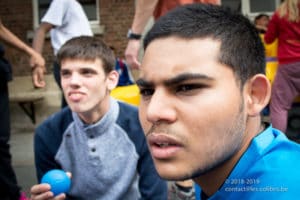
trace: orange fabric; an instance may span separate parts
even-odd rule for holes
[[[199,3],[204,3],[217,4],[218,1],[216,0],[159,0],[153,14],[155,20],[156,20],[161,16],[165,14],[170,10],[176,7],[176,6],[186,4],[198,2]]]

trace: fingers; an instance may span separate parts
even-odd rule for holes
[[[62,200],[66,199],[66,195],[63,193],[58,195],[54,197],[54,195],[50,190],[51,188],[49,184],[40,184],[32,186],[30,191],[31,195],[31,200]]]
[[[129,55],[126,59],[127,63],[130,67],[132,69],[139,69],[141,64],[140,63],[137,59],[136,57],[129,57]]]
[[[69,178],[72,178],[72,176],[71,172],[66,172],[66,173]]]
[[[33,68],[37,66],[45,67],[45,61],[41,54],[38,53],[34,51],[33,53],[32,51],[32,56],[30,58],[30,66]]]
[[[130,40],[127,45],[127,47],[125,51],[125,56],[126,62],[130,67],[132,69],[139,69],[141,64],[140,63],[138,60],[138,55],[140,47],[140,41],[138,40]]]
[[[55,197],[53,200],[62,200],[66,199],[66,195],[63,193],[61,194],[60,194],[56,196]]]
[[[38,88],[42,88],[46,86],[45,77],[44,79],[45,70],[41,67],[35,67],[32,72],[32,77],[33,85]]]
[[[53,194],[50,190],[50,185],[48,184],[40,184],[32,186],[30,191],[31,195],[31,200],[51,200],[49,199],[53,198]]]

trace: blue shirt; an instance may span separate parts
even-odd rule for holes
[[[211,200],[222,199],[222,200],[227,199],[233,200],[238,199],[264,199],[275,200],[300,199],[300,145],[290,140],[281,132],[270,125],[270,126],[254,138],[251,143],[219,190],[212,196],[207,199]],[[196,199],[201,200],[201,188],[196,184]]]

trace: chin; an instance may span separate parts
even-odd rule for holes
[[[87,112],[85,111],[88,110],[80,106],[76,105],[69,104],[70,109],[74,112],[79,113]]]
[[[161,164],[155,163],[155,166],[158,173],[160,177],[166,180],[173,181],[181,181],[186,180],[191,178],[193,173],[192,174],[186,166],[176,166],[171,163],[169,164]]]

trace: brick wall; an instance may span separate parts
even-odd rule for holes
[[[100,0],[100,22],[103,27],[104,25],[104,31],[103,35],[97,35],[95,36],[101,38],[116,49],[116,56],[123,57],[125,48],[127,43],[126,34],[131,24],[134,13],[134,0]],[[0,16],[4,25],[27,44],[31,45],[31,41],[27,37],[28,31],[33,31],[33,19],[32,0],[0,0]],[[30,68],[28,64],[28,57],[21,52],[6,45],[6,56],[13,65],[13,73],[15,76],[30,75]],[[52,72],[53,51],[49,40],[46,40],[43,55],[47,62],[48,73]]]

